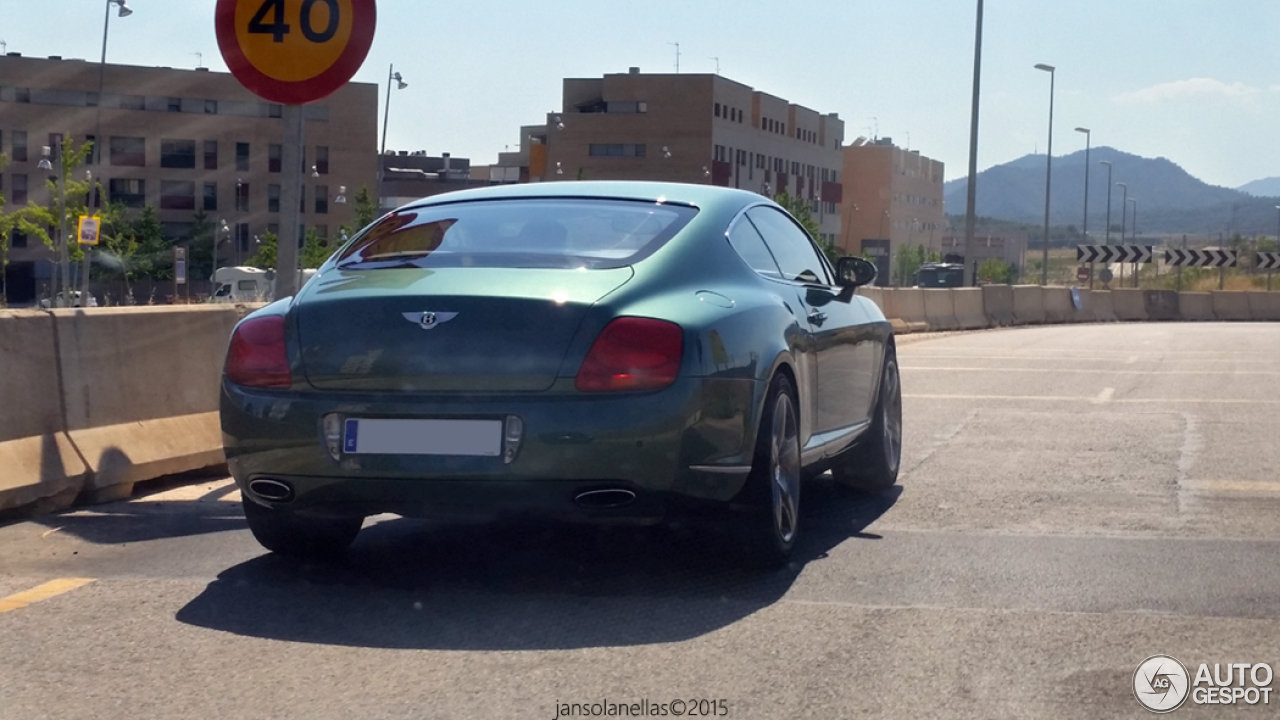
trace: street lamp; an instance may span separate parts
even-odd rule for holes
[[[1136,246],[1137,214],[1137,199],[1128,197],[1127,202],[1133,204],[1133,220],[1131,234],[1132,241]],[[1135,259],[1134,264],[1133,287],[1138,287],[1139,277],[1139,264]]]
[[[1077,127],[1074,131],[1085,134],[1086,138],[1086,150],[1084,188],[1084,207],[1082,227],[1081,231],[1085,244],[1088,244],[1087,221],[1088,223],[1089,177],[1089,157],[1091,146],[1091,132],[1089,128]]]
[[[981,57],[983,21],[983,0],[977,0],[975,34],[975,40],[969,149],[964,248],[964,264],[963,283],[965,287],[975,286],[976,254],[975,229],[978,134],[979,128]]]
[[[1106,218],[1105,239],[1104,244],[1109,246],[1110,228],[1111,196],[1112,192],[1112,163],[1109,161],[1100,161],[1100,164],[1108,167],[1108,184],[1107,211]]]
[[[65,198],[66,166],[60,151],[57,156],[59,163],[59,169],[56,182],[59,191],[58,204],[58,246],[61,267],[59,287],[50,305],[60,307],[70,300],[69,253],[66,231],[66,211]],[[42,146],[42,158],[37,165],[38,169],[46,171],[53,171],[53,148],[49,146]]]
[[[1126,225],[1127,215],[1127,185],[1122,182],[1115,183],[1115,185],[1123,188],[1122,203],[1122,224],[1120,242],[1120,247],[1125,244]],[[1123,286],[1124,274],[1124,262],[1120,263],[1121,276],[1120,279],[1120,285]]]
[[[1049,225],[1050,215],[1050,196],[1053,124],[1054,87],[1056,76],[1056,67],[1044,64],[1036,64],[1035,69],[1048,72],[1051,78],[1049,112],[1048,145],[1046,163],[1046,183],[1043,246],[1042,275],[1042,285],[1047,285],[1048,271]]]
[[[378,196],[378,205],[380,209],[383,202],[383,157],[386,153],[387,133],[389,122],[389,109],[392,92],[392,82],[396,83],[397,89],[402,90],[408,88],[408,83],[404,81],[401,73],[394,71],[393,63],[389,68],[388,82],[384,110],[384,122],[377,174]]]
[[[1276,250],[1280,252],[1280,205],[1277,205],[1276,208],[1278,212],[1278,228]],[[1272,272],[1269,268],[1267,279],[1267,290],[1272,291]]]

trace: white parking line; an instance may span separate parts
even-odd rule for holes
[[[1115,391],[1114,388],[1109,387],[1103,389],[1096,398],[1091,401],[1095,404],[1104,404],[1110,402]]]

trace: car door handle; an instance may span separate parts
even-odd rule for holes
[[[827,318],[826,314],[816,310],[809,312],[808,319],[811,323],[821,325]]]

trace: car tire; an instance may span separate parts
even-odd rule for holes
[[[335,518],[302,516],[285,510],[266,507],[246,498],[243,502],[244,513],[250,529],[256,540],[265,548],[277,554],[296,558],[315,559],[330,559],[342,555],[355,539],[362,526],[363,518]]]
[[[789,560],[799,533],[801,466],[799,435],[799,409],[792,383],[786,375],[778,375],[772,381],[764,404],[752,467],[744,489],[747,502],[747,514],[739,528],[742,541],[743,559],[749,566],[766,569],[780,567]]]
[[[865,492],[879,492],[893,486],[897,480],[901,462],[902,431],[901,381],[894,347],[890,344],[885,356],[878,395],[871,425],[855,446],[836,459],[831,469],[836,483],[852,489]]]

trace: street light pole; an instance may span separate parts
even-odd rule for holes
[[[1051,80],[1049,114],[1048,144],[1046,162],[1046,181],[1045,204],[1042,269],[1042,285],[1047,285],[1048,277],[1048,262],[1050,206],[1051,169],[1052,155],[1053,123],[1054,91],[1056,76],[1056,70],[1054,66],[1043,64],[1036,64],[1035,69],[1049,72]]]
[[[1122,203],[1122,226],[1120,240],[1120,245],[1123,246],[1125,242],[1127,211],[1127,184],[1122,182],[1115,183],[1115,185],[1123,188]],[[1124,273],[1124,263],[1121,261],[1120,266],[1121,271],[1120,286],[1123,287]]]
[[[377,201],[380,209],[383,201],[382,192],[384,171],[383,165],[387,141],[387,133],[389,122],[389,109],[393,82],[397,83],[397,88],[402,90],[408,87],[401,74],[394,71],[393,63],[389,68],[388,82],[384,110],[384,123],[379,156],[377,177],[378,183],[378,197]]]
[[[976,252],[975,229],[977,157],[979,121],[979,98],[981,70],[981,56],[983,21],[983,0],[977,0],[977,15],[976,24],[970,138],[964,253],[964,266],[963,283],[967,288],[975,285],[975,258]]]
[[[1277,236],[1276,251],[1280,253],[1280,205],[1277,205],[1276,208],[1278,212],[1278,231]],[[1272,291],[1272,270],[1269,268],[1267,279],[1267,290]]]
[[[1110,229],[1111,196],[1112,190],[1112,163],[1108,161],[1100,161],[1100,164],[1108,167],[1108,181],[1107,183],[1108,191],[1105,236],[1104,245],[1109,245]]]
[[[1137,205],[1138,201],[1134,198],[1128,198],[1127,202],[1132,203],[1133,207],[1132,240],[1136,246],[1137,214]],[[1135,259],[1134,264],[1133,287],[1138,287],[1139,275],[1139,264]]]
[[[1091,144],[1091,132],[1089,128],[1077,127],[1075,131],[1085,134],[1086,138],[1086,155],[1084,169],[1084,207],[1082,227],[1081,231],[1084,240],[1084,244],[1088,244],[1088,235],[1087,231],[1088,213],[1090,163],[1089,159]],[[1091,261],[1089,269],[1089,281],[1091,290],[1093,286],[1093,264]]]
[[[103,142],[101,122],[104,99],[106,57],[111,9],[114,4],[118,7],[118,16],[122,18],[130,16],[133,12],[124,0],[106,0],[105,4],[103,36],[99,68],[94,139],[90,155],[101,165]],[[89,292],[89,277],[90,271],[89,248],[85,247],[83,251],[81,284],[82,288],[82,302],[87,304]],[[90,182],[88,214],[96,214],[93,205],[95,199],[101,200],[94,192],[94,187]]]

